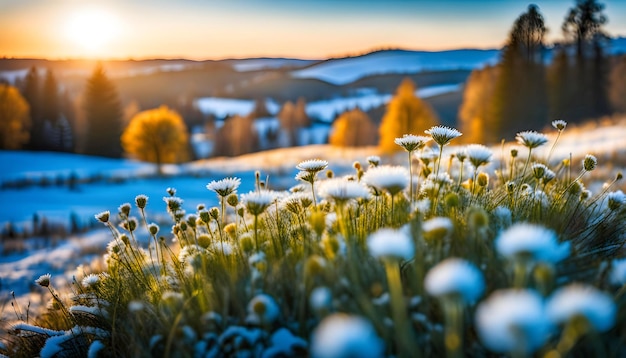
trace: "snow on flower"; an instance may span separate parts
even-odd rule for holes
[[[517,133],[516,138],[517,142],[525,146],[530,149],[536,148],[548,142],[547,136],[541,133],[534,131],[524,131]]]
[[[582,162],[584,170],[587,171],[592,171],[596,168],[597,164],[597,158],[591,154],[587,154],[583,160]]]
[[[248,314],[247,321],[254,324],[271,324],[279,317],[280,309],[275,300],[270,296],[266,294],[258,294],[250,301],[247,307]]]
[[[378,258],[411,259],[414,255],[414,245],[410,236],[405,233],[404,231],[385,228],[377,231],[369,236],[368,241],[368,246],[371,256]]]
[[[334,314],[327,317],[317,326],[312,335],[311,342],[311,356],[315,358],[342,358],[355,357],[370,358],[379,357],[383,356],[384,350],[384,342],[378,336],[375,329],[369,321],[359,316],[351,316],[343,314]]]
[[[620,190],[613,192],[607,194],[607,204],[610,210],[616,210],[625,204],[626,204],[626,195]]]
[[[430,139],[431,141],[431,137],[412,135],[414,134],[406,134],[399,138],[395,138],[394,143],[402,147],[408,152],[412,152],[419,149],[423,148]]]
[[[436,296],[459,296],[467,303],[475,302],[484,292],[485,284],[482,272],[473,264],[465,260],[457,258],[448,258],[435,266],[426,275],[424,283],[425,287],[429,294]]]
[[[509,289],[496,291],[478,305],[476,312],[476,325],[479,336],[486,347],[493,351],[503,353],[522,350],[528,355],[543,345],[548,337],[551,326],[545,315],[545,307],[542,298],[534,291]]]
[[[313,159],[309,160],[306,160],[299,163],[296,167],[298,170],[316,173],[321,171],[327,168],[328,164],[329,164],[328,161],[319,159]]]
[[[246,208],[251,214],[256,215],[260,214],[270,205],[277,199],[276,193],[272,191],[262,190],[260,191],[252,191],[246,194],[241,194],[241,201]]]
[[[561,288],[554,292],[548,301],[547,306],[547,316],[556,324],[562,324],[567,322],[576,317],[584,317],[595,330],[603,332],[609,329],[614,325],[617,309],[612,297],[590,285],[576,284],[572,284]]]
[[[379,156],[373,155],[372,156],[368,156],[366,159],[371,166],[375,167],[379,165],[381,161],[381,159]]]
[[[474,168],[478,168],[479,166],[484,165],[489,163],[493,154],[491,150],[485,146],[480,144],[469,144],[465,149],[465,153],[474,167]]]
[[[94,287],[96,285],[100,282],[100,276],[96,274],[90,274],[86,276],[85,276],[81,282],[83,287],[88,288]]]
[[[430,238],[438,237],[439,238],[444,238],[454,231],[454,225],[451,219],[447,217],[433,217],[423,222],[422,229],[425,235]]]
[[[452,128],[438,125],[439,126],[432,126],[429,130],[425,130],[425,133],[430,135],[437,144],[442,147],[448,144],[451,140],[457,138],[463,134],[456,129]]]
[[[343,202],[348,200],[361,198],[368,199],[370,198],[371,194],[367,187],[360,183],[355,181],[352,181],[341,178],[334,178],[320,182],[318,191],[319,195],[326,199],[332,199],[339,202]]]
[[[367,170],[362,177],[362,181],[367,184],[380,190],[386,190],[392,195],[394,195],[405,189],[409,183],[409,172],[404,166],[378,166]]]
[[[555,263],[569,256],[570,246],[569,242],[558,243],[556,233],[551,230],[541,226],[527,223],[517,223],[501,233],[496,240],[496,249],[502,255],[507,257],[528,256],[537,261],[541,261],[551,263]]]
[[[551,122],[552,126],[559,131],[563,131],[566,127],[567,126],[567,122],[563,120],[555,120]]]
[[[110,216],[110,211],[107,210],[99,213],[95,215],[95,218],[99,221],[106,224],[109,220]]]
[[[51,274],[47,273],[47,274],[42,275],[34,282],[43,287],[49,287],[50,284]]]
[[[212,180],[206,187],[207,189],[215,192],[221,197],[226,197],[233,193],[237,190],[241,183],[241,179],[236,177],[228,177],[218,181]]]

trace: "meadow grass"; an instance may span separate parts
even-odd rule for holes
[[[385,165],[385,158],[372,157],[367,168],[356,162],[353,175],[336,178],[323,159],[300,162],[295,184],[289,191],[273,191],[256,175],[255,191],[238,195],[239,178],[226,178],[206,186],[218,196],[220,207],[198,207],[196,213],[186,213],[174,188],[162,199],[172,220],[171,227],[159,228],[144,212],[147,205],[164,205],[142,195],[118,208],[118,213],[102,212],[95,217],[110,229],[112,239],[105,254],[106,270],[75,280],[70,298],[62,298],[45,274],[36,281],[52,298],[47,312],[35,322],[15,322],[0,351],[8,356],[58,356],[269,357],[292,356],[340,357],[391,356],[406,357],[499,355],[559,357],[579,355],[613,357],[626,356],[625,298],[626,262],[623,258],[626,235],[626,196],[612,187],[622,176],[611,177],[600,192],[593,194],[584,187],[587,175],[603,164],[589,154],[576,164],[566,159],[555,165],[532,154],[535,147],[554,144],[539,132],[518,133],[519,149],[494,164],[488,148],[474,145],[442,159],[442,147],[462,134],[450,128],[433,128],[436,157],[423,155],[426,137],[402,137],[396,142],[410,154],[406,167]]]

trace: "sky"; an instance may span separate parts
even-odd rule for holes
[[[459,48],[498,48],[502,46],[513,23],[531,2],[518,0],[243,0],[0,0],[0,57],[29,57],[57,59],[78,58],[128,59],[163,58],[215,59],[255,57],[284,57],[318,59],[366,52],[370,50],[390,47],[434,51]],[[531,3],[537,4],[546,21],[549,42],[562,39],[561,24],[567,12],[574,4],[574,0],[538,0]],[[609,34],[626,36],[626,0],[605,0],[605,13],[610,20],[605,28]]]

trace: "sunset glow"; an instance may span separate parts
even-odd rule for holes
[[[80,9],[69,15],[65,28],[67,38],[87,54],[96,55],[106,55],[106,46],[119,35],[119,22],[116,17],[106,10],[95,8]]]

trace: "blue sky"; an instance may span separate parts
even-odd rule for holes
[[[182,1],[160,0],[1,0],[0,5],[0,56],[65,58],[84,57],[124,58],[182,57],[197,59],[260,56],[278,56],[308,58],[323,58],[336,55],[359,53],[376,48],[393,47],[427,50],[438,50],[456,48],[494,48],[503,44],[515,19],[527,9],[529,2],[518,0],[428,0],[359,1],[355,0],[190,0]],[[575,0],[544,0],[532,2],[539,6],[549,29],[548,40],[562,39],[560,27],[564,17]],[[606,29],[611,35],[626,35],[626,1],[610,0],[601,2],[606,5],[605,13],[609,19]]]

